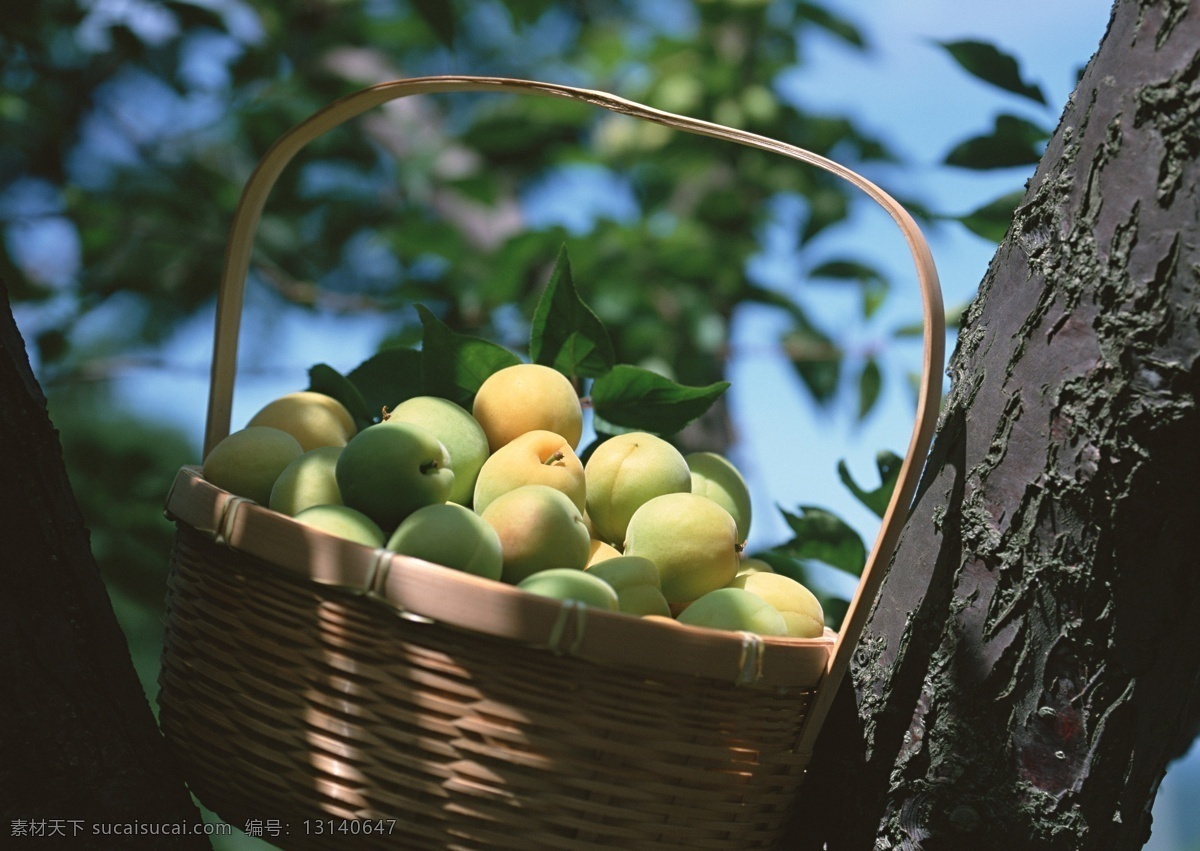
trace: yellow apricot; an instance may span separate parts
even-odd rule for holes
[[[552,431],[563,437],[572,449],[577,448],[582,432],[582,407],[576,390],[563,374],[552,368],[536,364],[518,364],[500,370],[488,377],[477,391],[471,412],[486,433],[491,453],[522,434],[536,430]]]
[[[344,446],[358,431],[351,413],[340,402],[327,395],[311,391],[302,391],[283,396],[270,402],[250,419],[248,426],[266,426],[280,429],[294,435],[305,452],[323,446]]]
[[[739,588],[757,595],[783,615],[787,626],[787,634],[793,637],[808,638],[820,637],[824,630],[824,617],[821,604],[812,592],[801,583],[785,575],[763,572],[736,577],[727,587]]]
[[[624,554],[648,558],[658,567],[663,594],[670,603],[687,602],[726,585],[735,577],[739,562],[739,548],[736,523],[728,512],[707,498],[688,492],[668,494],[649,500],[635,512],[628,525]]]
[[[635,432],[612,437],[596,447],[584,469],[586,481],[587,511],[597,538],[617,545],[625,540],[627,527],[635,511],[651,499],[665,494],[691,492],[691,474],[682,454],[666,440],[644,432]]]
[[[783,615],[757,595],[739,588],[725,587],[708,592],[697,599],[676,618],[680,623],[726,630],[747,631],[762,635],[777,636],[787,636],[787,627]]]
[[[737,575],[740,576],[756,573],[775,573],[774,568],[767,562],[761,559],[752,557],[745,557],[741,559]]]
[[[608,544],[593,538],[590,543],[590,550],[587,565],[589,567],[603,561],[621,556],[620,552]]]
[[[557,433],[544,430],[535,430],[518,436],[500,448],[486,460],[479,472],[474,491],[473,507],[476,512],[482,512],[497,497],[520,486],[530,484],[543,484],[561,491],[583,512],[585,505],[585,479],[583,465],[565,439]]]
[[[525,485],[503,494],[488,505],[480,516],[495,530],[500,538],[503,556],[502,580],[514,584],[539,571],[554,568],[582,569],[587,562],[590,540],[580,512],[573,502],[562,492],[545,485]]]

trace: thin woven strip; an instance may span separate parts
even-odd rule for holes
[[[505,848],[751,849],[771,847],[784,826],[804,774],[804,758],[792,752],[811,694],[795,689],[748,689],[692,677],[648,677],[445,626],[408,620],[367,599],[285,579],[257,559],[231,551],[181,523],[173,554],[160,694],[161,723],[200,800],[231,823],[277,818],[290,824],[284,848],[341,848],[350,840],[345,835],[305,835],[303,819],[399,819],[395,835],[353,836],[354,847]]]

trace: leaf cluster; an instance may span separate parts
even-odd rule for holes
[[[641,367],[618,363],[606,326],[578,293],[565,245],[533,313],[528,349],[532,362],[558,370],[582,393],[586,393],[599,439],[625,431],[646,431],[666,438],[676,434],[692,421],[702,416],[730,385],[725,380],[698,387],[685,385]],[[417,305],[423,332],[420,347],[386,347],[344,376],[325,363],[310,368],[310,389],[328,394],[345,404],[362,426],[375,422],[390,408],[414,396],[429,395],[445,398],[469,410],[479,388],[492,373],[523,362],[516,352],[482,337],[453,331],[426,306]]]

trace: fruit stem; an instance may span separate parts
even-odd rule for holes
[[[563,460],[565,454],[561,451],[556,451],[543,462],[543,465],[549,466]]]
[[[431,461],[423,464],[419,467],[420,473],[424,475],[439,468],[439,465],[437,461]]]

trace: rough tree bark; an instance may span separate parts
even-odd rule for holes
[[[11,314],[6,287],[0,280],[0,579],[0,808],[0,846],[31,830],[41,835],[25,840],[39,847],[191,849],[211,847],[203,836],[93,835],[94,826],[119,824],[196,825],[202,820],[171,762],[134,670],[129,653],[89,547],[88,535],[67,479],[58,438],[48,417],[45,399],[31,371],[22,340]]]
[[[1119,0],[1103,43],[1081,80],[966,319],[950,369],[953,382],[914,510],[845,687],[817,749],[791,847],[840,849],[1133,849],[1149,839],[1151,805],[1166,766],[1195,737],[1200,704],[1200,363],[1200,5],[1188,0]]]

